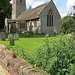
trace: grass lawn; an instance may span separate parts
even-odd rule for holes
[[[23,49],[22,48],[26,51],[26,53],[32,57],[33,59],[35,57],[35,53],[38,48],[42,46],[43,43],[44,45],[45,35],[35,35],[31,37],[27,38],[26,39],[24,34],[19,34],[20,36],[19,40],[16,40],[15,42],[15,46],[11,46],[10,47],[9,42],[7,38],[6,41],[0,41],[0,44],[7,46],[9,48],[11,49],[9,50],[14,50],[14,51],[18,50],[19,52]],[[55,36],[50,36],[48,37],[50,41],[53,41],[54,37],[57,41],[59,40],[61,36],[59,35]],[[65,37],[67,37],[67,35],[62,36]]]

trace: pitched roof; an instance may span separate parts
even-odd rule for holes
[[[39,14],[48,3],[49,2],[46,3],[41,5],[36,7],[36,8],[23,12],[15,19],[19,20],[28,20],[35,19],[39,18],[38,14]]]

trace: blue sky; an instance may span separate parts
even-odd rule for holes
[[[67,13],[72,12],[74,12],[73,9],[72,5],[73,7],[75,4],[75,0],[53,0],[62,18],[63,17],[67,15]],[[31,7],[33,8],[39,5],[50,1],[51,0],[26,0],[27,9],[29,6],[33,6]]]
[[[75,5],[75,0],[53,0],[62,18],[63,17],[67,15],[67,13],[72,12],[73,12],[72,8],[73,10],[72,6]],[[26,1],[27,3],[27,7],[29,7],[31,5],[33,8],[39,5],[50,1],[51,0],[28,0]]]

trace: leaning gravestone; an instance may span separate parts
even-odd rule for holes
[[[6,37],[6,36],[5,32],[1,32],[0,35],[0,40],[5,41]]]
[[[8,40],[13,39],[13,35],[11,34],[8,35]]]
[[[17,34],[14,34],[14,40],[19,40],[19,34],[15,33]]]

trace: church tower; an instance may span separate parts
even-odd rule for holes
[[[13,0],[12,3],[12,19],[16,19],[21,13],[22,12],[26,11],[26,0]]]

